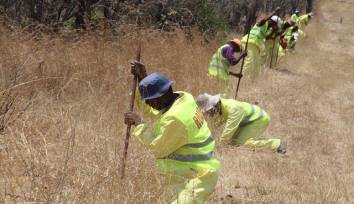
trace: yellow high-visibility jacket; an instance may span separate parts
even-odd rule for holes
[[[225,123],[225,127],[222,134],[221,139],[222,142],[226,142],[230,140],[235,134],[238,129],[239,128],[244,126],[262,117],[264,113],[260,107],[245,102],[241,102],[233,99],[227,99],[221,98],[221,114],[219,118],[219,123]]]
[[[230,67],[231,65],[229,61],[222,55],[222,49],[227,46],[230,46],[226,44],[217,49],[216,53],[214,54],[210,63],[208,67],[208,74],[211,76],[216,77],[223,80],[228,81],[230,77],[229,74]]]
[[[272,32],[271,28],[269,28],[268,21],[261,26],[254,25],[250,31],[249,43],[256,45],[259,49],[260,53],[264,52],[265,46],[265,44],[264,46],[266,36],[270,34],[270,32]],[[246,35],[241,39],[242,43],[246,44],[248,35]]]
[[[196,177],[196,173],[201,173],[207,171],[217,171],[220,167],[220,163],[213,155],[215,147],[215,143],[207,124],[192,95],[185,92],[175,92],[181,95],[166,112],[160,112],[147,105],[139,99],[140,95],[138,92],[137,100],[138,105],[143,111],[146,116],[150,116],[154,122],[152,126],[141,124],[135,127],[132,134],[137,137],[142,143],[148,147],[157,159],[158,168],[162,174],[170,174],[182,176],[188,178]]]
[[[298,32],[300,35],[301,36],[305,36],[305,34],[302,29],[303,29],[304,25],[306,25],[309,21],[309,15],[307,14],[305,14],[301,16],[297,16],[296,14],[293,14],[291,17],[292,20],[295,21],[298,26],[299,27]]]
[[[307,25],[310,19],[309,16],[309,14],[305,14],[299,17],[298,25],[299,23],[299,28],[303,28],[306,24]]]
[[[297,25],[299,22],[299,16],[298,16],[295,14],[294,13],[291,17],[292,22],[293,20]]]

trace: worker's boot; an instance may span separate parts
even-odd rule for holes
[[[287,152],[287,140],[281,140],[279,147],[277,149],[277,153],[284,154]]]

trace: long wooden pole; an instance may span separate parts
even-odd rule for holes
[[[237,88],[236,86],[235,100],[237,97],[238,93],[241,80],[241,76],[239,79],[238,77]],[[245,60],[246,57],[245,56],[242,60],[241,68],[239,74],[242,74],[244,66]],[[246,42],[245,51],[247,53],[249,39],[250,33],[250,32],[249,30]]]
[[[251,29],[253,28],[251,27],[250,26],[248,33],[245,49],[245,52],[247,52],[249,39]],[[241,80],[241,78],[239,78],[237,84],[235,95],[235,100],[237,97],[238,93]],[[280,9],[280,7],[277,7],[275,11],[270,15],[268,17],[266,20],[270,19],[271,17],[277,13]],[[245,58],[245,56],[242,60],[241,69],[239,73],[240,74],[242,74],[244,66]],[[256,14],[256,8],[254,12],[254,13],[250,14],[255,16]],[[256,3],[255,6],[257,5]]]
[[[123,156],[121,162],[122,163],[121,168],[121,179],[123,179],[125,174],[125,169],[126,163],[130,136],[131,126],[132,125],[128,124],[126,130],[126,134],[124,146]],[[135,75],[132,82],[131,93],[129,111],[132,112],[133,112],[134,106],[135,96],[138,78]],[[137,49],[136,57],[136,61],[140,62],[141,56],[141,42],[139,42],[139,45]]]

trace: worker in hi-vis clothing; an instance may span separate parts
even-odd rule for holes
[[[226,99],[219,96],[221,95],[216,95],[202,94],[197,97],[196,100],[203,113],[205,113],[218,121],[218,124],[225,124],[225,126],[220,139],[222,143],[227,143],[235,145],[241,145],[256,149],[266,149],[275,151],[279,153],[285,154],[287,150],[287,140],[259,138],[260,136],[265,130],[270,122],[270,118],[268,114],[258,106],[232,99]]]
[[[211,61],[208,67],[208,75],[211,80],[215,82],[214,87],[218,93],[222,93],[226,97],[229,93],[229,82],[230,76],[233,76],[239,78],[243,75],[230,71],[230,67],[235,65],[243,58],[248,54],[242,51],[242,47],[240,39],[233,39],[226,44],[217,49],[217,50],[213,56]],[[240,53],[239,57],[235,56],[236,53]]]
[[[308,13],[308,14],[301,15],[298,20],[298,25],[300,29],[302,29],[306,26],[307,26],[312,17],[312,13]]]
[[[273,52],[273,58],[274,56],[274,51],[276,46],[277,48],[277,43],[276,43],[279,39],[280,31],[281,33],[282,24],[282,20],[277,16],[273,16],[272,18],[276,21],[278,22],[278,27],[277,25],[276,30],[273,30],[271,27],[269,30],[266,37],[265,36],[265,41],[264,46],[265,44],[265,49],[263,54],[264,58],[264,62],[270,61]],[[276,19],[277,18],[279,19]]]
[[[298,26],[294,25],[296,26],[292,26],[291,29],[282,36],[279,43],[280,44],[278,53],[279,57],[284,57],[287,51],[293,51],[298,40],[299,39]]]
[[[299,10],[295,10],[295,11],[291,16],[291,20],[295,22],[297,25],[299,23],[300,11]]]
[[[249,36],[247,53],[247,57],[245,59],[244,70],[245,68],[245,73],[251,80],[255,80],[258,76],[260,72],[261,62],[261,55],[265,55],[265,39],[269,36],[273,35],[279,29],[280,23],[280,17],[273,15],[271,17],[265,18],[260,21],[254,25],[250,31]],[[241,40],[243,44],[246,44],[248,35],[245,35]]]
[[[278,56],[279,56],[279,53],[277,53],[281,46],[279,46],[281,42],[285,42],[284,41],[283,39],[285,35],[291,31],[292,26],[295,26],[296,24],[295,22],[289,19],[287,20],[281,21],[281,25],[279,31],[273,35],[266,39],[266,44],[267,56],[267,60],[268,58],[270,62],[273,55],[273,62],[275,62],[276,61]]]
[[[299,29],[298,30],[299,35],[303,37],[305,36],[305,34],[301,29],[299,26],[300,22],[300,11],[298,10],[294,10],[296,11],[292,14],[291,19],[291,20],[295,22]]]
[[[149,149],[156,158],[158,167],[161,174],[165,176],[166,180],[166,186],[163,197],[163,203],[184,204],[204,203],[213,192],[218,179],[218,171],[220,167],[219,161],[214,157],[215,143],[207,124],[202,113],[198,107],[192,95],[186,92],[173,92],[172,87],[173,82],[168,79],[163,75],[159,73],[146,74],[146,70],[144,65],[138,62],[133,62],[131,68],[131,73],[138,77],[139,82],[136,101],[138,106],[147,118],[149,115],[152,123],[151,126],[143,122],[142,118],[138,115],[131,112],[125,114],[125,123],[136,126],[131,133],[143,144]]]
[[[303,31],[303,29],[308,23],[311,19],[313,14],[311,13],[306,14],[302,15],[301,16],[299,10],[296,10],[294,14],[291,16],[291,20],[292,20],[296,23],[299,28],[298,32],[301,37],[305,37],[306,35]]]

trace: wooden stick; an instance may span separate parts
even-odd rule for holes
[[[237,97],[238,93],[241,80],[241,78],[238,78],[237,86],[235,96],[235,100]],[[245,51],[247,53],[249,39],[250,33],[250,30],[249,32],[248,30],[248,34],[246,42]],[[241,68],[239,74],[242,74],[244,66],[245,58],[246,58],[245,56],[242,60]],[[253,28],[249,29],[251,30]]]
[[[126,162],[127,158],[128,149],[129,145],[130,133],[131,129],[131,125],[129,124],[126,129],[126,134],[124,146],[123,156],[121,162],[122,163],[121,170],[121,179],[124,179]],[[137,84],[138,79],[137,76],[134,76],[132,85],[131,89],[132,93],[130,100],[130,104],[129,109],[130,112],[133,112],[134,106],[135,96]],[[141,42],[139,42],[139,45],[137,51],[136,57],[136,61],[140,62],[141,56]]]
[[[280,7],[278,7],[265,19],[268,20],[280,10]],[[241,78],[239,78],[237,84],[235,96],[235,100],[236,99],[238,94]],[[248,32],[248,34],[245,48],[245,52],[247,52],[249,39],[251,28],[252,30],[252,26]],[[242,74],[244,66],[244,62],[246,57],[245,56],[242,60],[241,69],[239,73],[240,74]],[[254,10],[254,13],[249,15],[255,15],[256,10],[255,12]],[[256,7],[256,4],[255,5]]]

